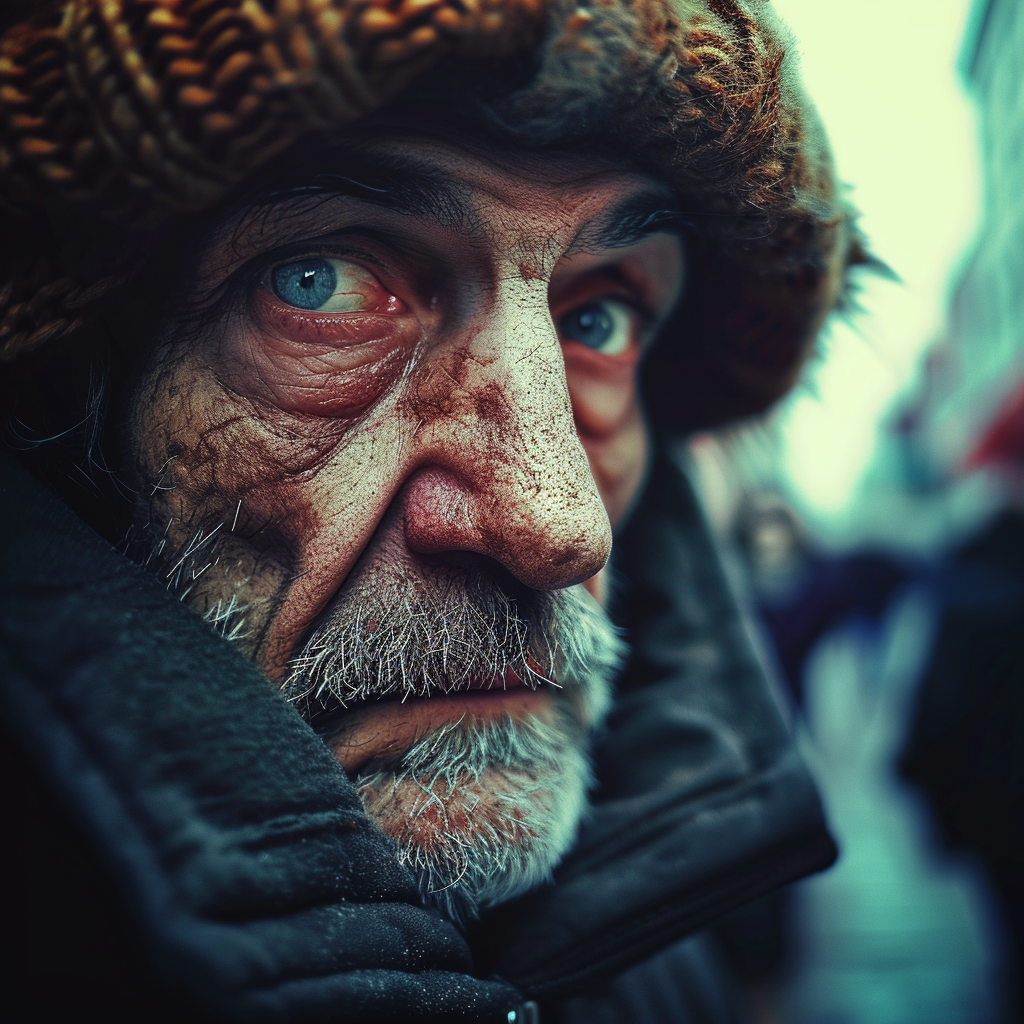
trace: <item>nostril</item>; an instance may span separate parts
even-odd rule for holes
[[[558,567],[564,566],[579,559],[581,553],[577,547],[568,547],[559,554],[555,556],[551,559],[552,564]]]
[[[416,555],[414,564],[421,579],[439,586],[445,586],[454,580],[473,583],[484,581],[520,605],[527,606],[536,599],[538,591],[522,582],[499,561],[487,555],[464,551],[450,551],[439,554]]]
[[[589,578],[601,569],[610,553],[611,530],[605,510],[598,496],[563,488],[556,502],[551,493],[528,486],[528,481],[514,475],[500,484],[491,478],[475,480],[474,485],[444,467],[432,466],[420,469],[409,479],[400,497],[404,537],[409,551],[419,556],[452,559],[474,555],[491,560],[526,587],[548,590],[569,586]]]

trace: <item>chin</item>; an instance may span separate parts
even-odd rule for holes
[[[574,841],[592,780],[584,733],[569,712],[552,715],[450,722],[421,739],[393,765],[375,768],[357,776],[356,782],[367,812],[396,844],[399,861],[413,871],[424,899],[461,924],[474,919],[489,907],[515,898],[546,881]]]
[[[581,586],[552,593],[524,593],[515,597],[487,582],[471,580],[436,588],[418,606],[394,587],[376,585],[368,596],[355,589],[342,595],[296,658],[284,695],[313,713],[309,719],[358,788],[368,814],[395,843],[398,860],[414,873],[424,898],[462,924],[546,881],[574,842],[592,780],[588,746],[610,703],[611,684],[621,663],[625,648],[607,614]]]

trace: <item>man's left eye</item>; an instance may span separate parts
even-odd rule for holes
[[[283,302],[299,309],[324,312],[353,312],[376,308],[384,289],[374,276],[359,264],[340,259],[316,257],[299,260],[275,267],[270,273],[269,282],[274,294]]]
[[[563,341],[576,341],[604,355],[618,355],[627,351],[632,341],[635,315],[631,308],[625,303],[611,300],[602,300],[587,303],[576,308],[561,318],[558,325],[560,335]]]

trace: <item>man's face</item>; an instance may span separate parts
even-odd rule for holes
[[[636,359],[674,306],[683,280],[680,241],[671,228],[672,197],[654,181],[604,160],[483,152],[404,131],[349,140],[342,161],[330,155],[229,213],[196,244],[194,282],[158,336],[130,398],[128,429],[140,496],[135,527],[146,556],[195,609],[245,650],[313,722],[359,786],[367,807],[437,899],[456,915],[514,895],[543,878],[571,842],[587,788],[586,733],[602,712],[618,656],[615,633],[601,610],[598,576],[610,552],[611,530],[640,487],[646,438],[634,387]]]

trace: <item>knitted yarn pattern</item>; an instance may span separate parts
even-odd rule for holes
[[[829,159],[811,110],[801,96],[768,6],[756,0],[453,0],[67,0],[35,5],[35,15],[8,28],[0,42],[0,361],[10,365],[89,324],[115,289],[131,279],[161,230],[183,211],[203,210],[223,198],[237,183],[308,132],[343,127],[380,108],[426,74],[455,60],[477,67],[482,80],[507,60],[531,61],[528,77],[492,103],[492,119],[532,146],[598,137],[623,145],[634,160],[670,183],[706,225],[699,249],[708,295],[754,320],[726,335],[692,329],[710,316],[690,303],[688,332],[694,348],[771,378],[766,391],[778,391],[834,301],[848,256],[846,213],[837,202]],[[759,326],[778,318],[778,309],[789,310],[767,346]],[[773,294],[790,277],[789,295]]]

